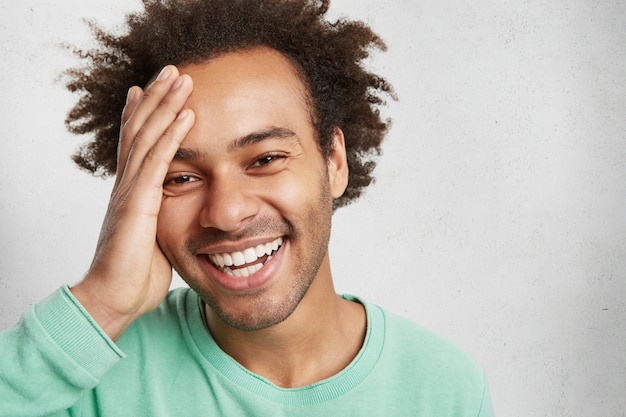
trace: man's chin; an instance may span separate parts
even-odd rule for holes
[[[293,314],[299,303],[298,301],[284,302],[281,304],[270,303],[262,300],[242,300],[245,305],[245,309],[239,310],[233,309],[231,305],[222,308],[218,303],[204,301],[207,309],[206,314],[216,316],[222,322],[231,327],[240,331],[250,332],[264,330],[280,324],[286,320]]]

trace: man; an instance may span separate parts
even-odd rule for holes
[[[327,248],[333,210],[355,199],[371,180],[372,160],[388,127],[376,111],[385,93],[393,94],[385,80],[363,70],[360,63],[371,47],[384,45],[364,24],[343,21],[333,25],[323,20],[329,2],[276,0],[253,2],[226,0],[144,1],[146,11],[128,17],[129,32],[118,38],[96,30],[102,48],[85,54],[91,61],[86,70],[72,70],[68,88],[85,93],[67,120],[72,132],[95,134],[95,138],[74,158],[79,165],[94,172],[115,173],[116,180],[93,263],[83,280],[71,288],[65,288],[25,313],[19,325],[1,335],[0,346],[3,352],[0,396],[5,399],[1,415],[142,416],[203,415],[384,415],[489,416],[493,415],[483,372],[460,350],[428,332],[359,299],[335,294]],[[168,292],[173,266],[191,287]],[[119,107],[114,104],[121,91],[133,83]],[[121,121],[117,122],[116,108],[123,107]]]

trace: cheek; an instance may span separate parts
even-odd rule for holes
[[[283,184],[283,188],[275,194],[280,196],[279,210],[295,225],[298,230],[302,230],[306,229],[310,231],[315,230],[324,229],[328,220],[332,215],[332,196],[330,193],[328,177],[325,172],[320,172],[319,167],[311,167],[309,171],[312,174],[301,177],[300,181]]]
[[[171,217],[166,214],[160,213],[158,220],[156,238],[158,243],[162,250],[167,251],[172,245],[174,238],[172,235],[172,231],[176,229],[172,225]]]
[[[176,246],[176,242],[184,238],[185,234],[196,221],[196,211],[188,199],[182,198],[166,198],[162,203],[158,218],[157,227],[157,241],[163,246]]]
[[[263,192],[264,200],[287,217],[308,217],[311,206],[313,205],[317,206],[324,197],[323,183],[324,179],[320,177],[316,170],[310,169],[311,175],[285,175],[284,178],[277,179],[267,186]]]

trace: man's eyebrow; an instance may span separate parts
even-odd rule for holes
[[[175,154],[173,159],[176,160],[194,160],[201,159],[201,153],[195,150],[186,148],[179,148]]]
[[[300,140],[296,134],[290,129],[282,127],[277,127],[251,133],[234,140],[228,145],[228,151],[231,152],[246,147],[251,146],[264,140],[273,139],[292,141],[299,145],[301,144]],[[197,160],[203,158],[203,153],[197,150],[188,148],[179,148],[174,156],[174,160]]]
[[[290,129],[282,127],[275,127],[251,133],[235,140],[228,146],[228,151],[234,151],[238,149],[250,146],[268,139],[284,139],[294,141],[300,145],[300,141],[297,135]]]

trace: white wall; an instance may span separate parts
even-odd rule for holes
[[[360,202],[336,213],[331,251],[338,290],[361,295],[459,342],[487,369],[498,416],[626,416],[626,215],[623,207],[626,200],[626,6],[621,0],[590,1],[576,0],[496,2],[418,1],[336,0],[332,11],[367,21],[386,39],[390,51],[371,62],[391,80],[402,100],[390,105],[388,113],[395,121],[377,172],[378,181]],[[93,17],[109,25],[121,22],[125,12],[137,7],[137,0],[67,0],[63,2],[24,0],[0,4],[0,56],[2,60],[0,115],[0,329],[13,324],[24,309],[66,282],[77,282],[88,267],[112,182],[94,179],[74,168],[68,157],[82,140],[66,133],[62,122],[74,99],[54,78],[75,61],[56,46],[63,41],[85,44],[88,34],[80,18]]]

